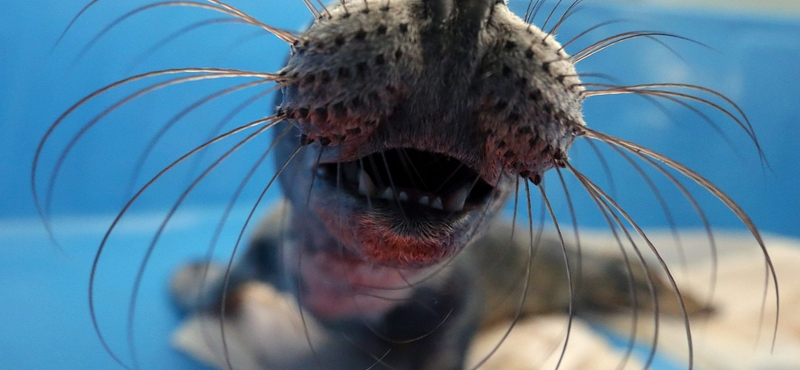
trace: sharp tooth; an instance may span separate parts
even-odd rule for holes
[[[436,197],[431,203],[431,207],[435,209],[442,210],[443,210],[443,203],[441,198],[440,197]]]
[[[398,200],[403,201],[408,201],[409,198],[406,192],[401,191],[398,196]]]
[[[427,196],[423,196],[418,200],[419,204],[427,206],[431,205],[430,204],[430,198]]]
[[[395,197],[392,188],[387,188],[381,193],[380,198],[381,198],[389,200],[393,200]]]
[[[371,178],[362,168],[358,174],[358,190],[359,194],[370,197],[376,196],[378,190]]]
[[[444,203],[444,210],[449,212],[453,212],[462,210],[465,204],[467,198],[471,190],[471,184],[467,184],[454,192]]]

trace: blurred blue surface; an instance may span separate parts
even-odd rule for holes
[[[69,155],[55,185],[52,206],[53,229],[62,249],[51,244],[33,205],[30,188],[30,166],[36,146],[50,124],[80,98],[105,85],[128,76],[156,69],[193,66],[220,66],[261,71],[277,71],[288,49],[279,42],[242,25],[216,24],[179,38],[146,58],[141,56],[164,37],[194,22],[218,17],[199,9],[159,9],[122,23],[81,56],[81,51],[105,25],[144,1],[102,1],[83,16],[57,47],[52,46],[84,1],[7,1],[0,14],[0,248],[0,369],[112,369],[116,365],[104,352],[91,327],[87,298],[88,272],[98,244],[113,215],[131,194],[130,176],[138,155],[149,139],[173,115],[196,100],[232,84],[215,81],[176,87],[144,98],[108,116],[85,136]],[[694,83],[718,90],[740,104],[755,127],[772,171],[763,165],[747,136],[723,115],[703,110],[725,130],[735,150],[691,111],[667,102],[669,116],[644,100],[627,97],[601,97],[589,99],[585,113],[589,126],[654,148],[673,157],[717,183],[750,214],[763,232],[800,236],[800,196],[796,190],[800,185],[799,156],[795,143],[800,134],[797,87],[800,83],[800,20],[790,17],[683,11],[596,2],[571,18],[560,32],[560,40],[567,40],[587,27],[612,19],[632,20],[597,32],[567,50],[573,52],[595,40],[626,30],[659,30],[689,36],[716,49],[710,50],[690,43],[666,40],[681,58],[656,43],[643,40],[622,44],[590,58],[578,65],[581,73],[605,73],[623,83],[676,82]],[[203,256],[222,209],[243,175],[269,141],[267,137],[246,147],[198,187],[163,235],[147,268],[137,309],[134,335],[144,369],[199,369],[203,368],[169,348],[168,337],[180,318],[169,306],[164,283],[178,262]],[[222,149],[176,170],[143,198],[113,236],[100,263],[97,278],[97,311],[102,330],[113,348],[127,360],[125,321],[133,278],[155,230],[175,197]],[[255,90],[226,97],[190,115],[157,147],[136,182],[139,186],[162,167],[209,136],[208,123],[220,120],[233,106],[255,94]],[[76,131],[109,105],[147,84],[136,84],[93,101],[68,118],[45,148],[36,188],[44,194],[55,161]],[[616,192],[644,227],[666,228],[663,213],[653,210],[654,198],[623,159],[610,159],[614,174]],[[283,2],[239,1],[233,3],[271,25],[297,31],[308,21],[308,13],[300,0]],[[227,257],[247,209],[274,171],[270,164],[254,178],[223,237],[218,257]],[[588,146],[577,146],[571,155],[580,168],[604,186],[609,185]],[[717,228],[742,229],[741,223],[710,197],[698,195]],[[698,219],[686,202],[669,202],[679,227],[698,227]],[[589,202],[575,201],[582,227],[604,227]],[[241,123],[270,113],[272,102],[269,97],[244,110],[235,122]],[[680,194],[659,183],[668,199],[680,199]],[[565,201],[554,196],[553,202],[563,211]],[[526,2],[515,2],[516,10],[524,9]]]

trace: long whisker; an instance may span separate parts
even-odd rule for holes
[[[530,284],[534,252],[533,221],[529,187],[526,180],[526,187],[527,203],[529,220],[530,246],[528,250],[527,263],[526,263],[523,289],[512,321],[501,338],[488,354],[481,359],[471,370],[476,370],[483,366],[498,350],[508,337],[518,322],[521,316],[528,293]]]
[[[645,368],[649,368],[654,360],[658,344],[660,326],[659,322],[660,310],[658,297],[650,271],[646,260],[627,228],[614,211],[612,207],[597,190],[595,185],[588,180],[589,179],[572,166],[568,166],[569,169],[587,191],[608,223],[610,229],[614,235],[620,248],[621,253],[626,263],[631,294],[631,300],[634,305],[634,311],[632,320],[633,326],[629,338],[628,348],[624,357],[620,363],[620,367],[628,361],[632,353],[638,327],[638,296],[635,290],[634,279],[631,263],[617,233],[615,225],[625,234],[626,238],[631,245],[645,273],[648,289],[650,293],[654,311],[654,330],[650,353],[647,359]],[[613,224],[609,216],[614,220]]]
[[[271,116],[239,127],[215,138],[197,147],[180,158],[176,160],[166,167],[143,186],[140,189],[123,207],[112,222],[106,231],[95,255],[90,272],[90,277],[88,287],[88,299],[90,314],[92,321],[93,328],[97,336],[105,350],[117,363],[127,369],[131,368],[123,362],[111,348],[101,331],[97,318],[94,300],[94,289],[95,279],[100,259],[110,236],[122,218],[143,193],[153,185],[158,180],[176,166],[188,158],[216,143],[221,141],[238,133],[276,119],[276,116]],[[273,125],[269,124],[259,130],[265,130]]]
[[[662,95],[672,96],[702,103],[716,109],[736,122],[748,135],[754,143],[757,148],[762,160],[766,161],[765,156],[756,135],[754,127],[747,116],[738,104],[726,96],[712,89],[697,85],[676,83],[656,83],[652,84],[643,84],[627,86],[618,86],[602,84],[585,84],[584,87],[598,87],[605,88],[605,90],[598,90],[586,91],[582,94],[586,97],[605,95],[632,93],[637,93],[641,92],[645,94]],[[667,90],[653,90],[653,88],[664,88],[679,88],[704,92],[712,95],[723,100],[732,107],[740,115],[738,117],[728,110],[708,100],[691,95]]]
[[[87,11],[96,3],[101,0],[93,0],[87,4],[71,19],[69,23],[64,29],[60,35],[57,40],[51,48],[51,52],[62,42],[66,35],[69,31],[83,14]]]
[[[582,258],[582,249],[577,217],[572,199],[568,187],[561,171],[560,167],[556,166],[555,168],[564,192],[570,215],[573,228],[573,232],[575,239],[576,250],[577,254],[576,258],[577,272],[575,276],[575,286],[579,286],[582,279],[582,275],[583,271],[582,267],[583,263]]]
[[[224,277],[222,291],[220,307],[220,317],[225,318],[227,296],[233,264],[238,250],[244,237],[245,232],[247,228],[252,220],[256,210],[263,200],[267,192],[275,181],[297,155],[305,146],[299,145],[287,158],[281,166],[272,177],[255,202],[243,224],[233,248],[227,265]],[[220,333],[223,340],[223,347],[226,363],[229,369],[233,369],[231,362],[229,350],[225,339],[225,329],[224,320],[220,320]],[[279,142],[275,140],[273,146]]]
[[[550,36],[555,35],[558,30],[567,19],[574,14],[578,12],[581,8],[575,8],[584,0],[575,0],[566,10],[558,21],[548,33]]]
[[[244,110],[261,99],[276,91],[281,86],[275,85],[263,90],[244,100],[232,109],[213,126],[205,140],[209,140],[221,133],[225,126]],[[187,173],[190,174],[195,173],[196,168],[207,153],[206,152],[202,152],[192,158],[192,163],[186,167],[188,167]]]
[[[559,52],[563,50],[573,43],[590,33],[596,30],[606,26],[619,23],[627,22],[630,20],[624,19],[614,19],[616,20],[605,21],[593,26],[586,29],[563,44],[559,50]]]
[[[140,155],[133,168],[131,178],[129,185],[129,193],[133,190],[132,188],[136,183],[146,161],[150,156],[156,145],[172,127],[188,114],[200,107],[216,99],[234,92],[267,83],[272,81],[259,80],[238,85],[216,92],[196,101],[171,118],[166,124],[162,125],[159,130],[148,143]]]
[[[180,37],[185,35],[195,30],[212,25],[219,24],[233,23],[236,24],[249,24],[248,22],[237,18],[214,18],[193,23],[182,28],[168,35],[137,56],[130,65],[131,69],[135,68],[156,52],[166,46]]]
[[[302,0],[303,2],[311,13],[313,17],[317,19],[321,18],[321,15],[319,11],[313,3],[309,0]]]
[[[617,150],[620,154],[636,171],[650,189],[663,211],[666,220],[670,228],[673,238],[675,241],[681,265],[685,273],[687,273],[687,262],[684,248],[678,231],[676,222],[672,214],[664,197],[650,176],[645,172],[641,166],[637,163],[626,153],[617,148],[612,146],[612,148]]]
[[[692,170],[668,157],[643,146],[618,138],[601,133],[587,128],[583,128],[586,135],[591,138],[614,145],[627,150],[633,154],[640,157],[649,157],[663,163],[689,178],[708,191],[726,205],[741,221],[746,226],[757,242],[765,259],[765,272],[772,281],[775,286],[776,302],[776,310],[772,342],[773,350],[777,339],[777,331],[780,314],[780,297],[777,277],[773,263],[760,233],[751,219],[741,208],[738,204],[731,199],[728,195],[711,182]],[[765,285],[765,290],[769,288]]]
[[[92,49],[94,45],[108,33],[129,18],[146,11],[162,7],[182,6],[199,8],[216,11],[240,19],[249,24],[257,26],[266,30],[285,42],[291,44],[298,38],[288,32],[271,27],[259,22],[251,17],[241,15],[234,11],[217,6],[189,1],[165,1],[144,5],[128,12],[117,18],[105,27],[92,38],[81,50],[73,63],[73,65],[82,58]]]
[[[249,182],[252,177],[261,166],[263,162],[268,156],[272,148],[270,148],[263,153],[250,169],[238,186],[224,210],[220,219],[210,240],[206,252],[205,259],[201,281],[202,282],[198,289],[198,300],[203,302],[206,298],[203,292],[208,293],[205,288],[208,281],[208,272],[217,246],[224,227],[245,187]],[[289,132],[288,128],[276,137],[275,141],[277,142]],[[203,332],[205,340],[208,340],[205,329]],[[225,336],[221,335],[222,341],[226,342]],[[225,342],[222,346],[228,346]]]
[[[49,216],[53,192],[55,185],[61,169],[67,157],[77,143],[89,130],[103,118],[131,101],[154,91],[173,85],[195,81],[220,78],[242,77],[255,77],[261,73],[254,73],[250,76],[245,73],[240,74],[236,73],[232,74],[228,73],[215,73],[203,75],[183,77],[177,78],[156,84],[140,90],[123,98],[96,116],[79,130],[70,140],[59,156],[53,169],[47,189],[45,200],[44,214]]]
[[[128,309],[127,329],[128,335],[128,344],[134,364],[134,368],[139,368],[134,339],[134,323],[135,311],[142,280],[151,256],[167,225],[177,211],[194,188],[201,183],[203,179],[230,156],[244,145],[268,129],[273,125],[266,125],[254,132],[228,150],[201,173],[180,195],[176,201],[169,210],[156,231],[139,266],[131,293],[130,302]]]
[[[288,31],[277,29],[279,28],[272,27],[262,22],[242,11],[222,1],[214,0],[205,0],[222,7],[233,12],[243,19],[247,20],[253,24],[258,26],[271,33],[283,41],[289,44],[293,44],[298,40],[298,36],[295,35]]]
[[[48,219],[45,215],[36,185],[38,168],[42,153],[45,145],[49,140],[53,133],[63,122],[68,117],[77,109],[84,105],[89,101],[113,89],[136,81],[159,76],[184,73],[205,73],[209,74],[210,78],[217,78],[218,74],[230,77],[258,77],[277,81],[280,79],[277,75],[266,73],[260,73],[229,69],[209,68],[181,68],[177,69],[169,69],[149,72],[127,78],[113,83],[95,91],[81,99],[58,117],[55,122],[51,125],[43,136],[38,145],[32,162],[30,178],[32,191],[35,205],[40,216],[45,222],[45,226],[52,238],[52,234]],[[83,131],[88,130],[88,128],[84,128]]]
[[[669,179],[679,190],[690,203],[700,218],[706,232],[712,255],[712,271],[709,292],[706,301],[710,304],[713,300],[718,272],[718,249],[712,228],[707,216],[696,199],[677,178],[667,171],[653,159],[646,156],[639,157],[646,161]],[[622,149],[611,144],[607,144],[623,155],[628,155]]]
[[[643,37],[653,40],[666,48],[675,54],[680,58],[680,55],[676,53],[664,43],[656,38],[661,37],[674,38],[700,45],[710,49],[710,47],[693,39],[670,33],[650,31],[629,31],[613,36],[604,39],[595,43],[572,55],[570,58],[574,65],[597,53],[610,47],[626,41]]]
[[[569,288],[569,294],[570,298],[569,303],[569,313],[567,326],[567,330],[562,349],[555,369],[557,370],[562,364],[569,342],[574,316],[575,315],[574,311],[575,287],[573,281],[569,257],[561,230],[551,204],[550,203],[543,186],[539,183],[538,187],[543,201],[546,206],[552,220],[560,241],[564,260],[567,281]],[[526,181],[526,187],[529,185]]]
[[[684,299],[670,270],[655,246],[646,234],[627,212],[612,198],[608,196],[605,192],[586,177],[576,170],[572,172],[582,179],[607,202],[635,229],[637,233],[646,243],[655,257],[664,272],[671,287],[677,298],[684,321],[684,325],[687,339],[689,369],[693,369],[694,357],[694,349],[689,319]],[[575,168],[568,164],[566,164],[571,171]]]

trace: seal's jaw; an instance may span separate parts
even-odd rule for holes
[[[326,230],[350,253],[375,264],[403,268],[417,268],[436,265],[460,250],[475,236],[507,197],[507,182],[492,186],[481,178],[476,171],[454,158],[443,154],[426,152],[409,148],[386,150],[351,161],[314,164],[311,168],[315,173],[316,179],[309,202],[309,210],[322,221]]]

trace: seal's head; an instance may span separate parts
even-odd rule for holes
[[[402,1],[354,1],[332,6],[296,41],[286,67],[281,71],[283,99],[278,110],[301,134],[283,136],[281,164],[299,141],[307,146],[282,174],[282,183],[307,232],[317,234],[315,247],[341,247],[354,257],[391,267],[418,268],[437,264],[462,249],[509,195],[520,177],[539,183],[544,172],[565,160],[567,150],[582,127],[580,83],[568,57],[554,38],[512,14],[503,2],[491,0],[410,0]]]

